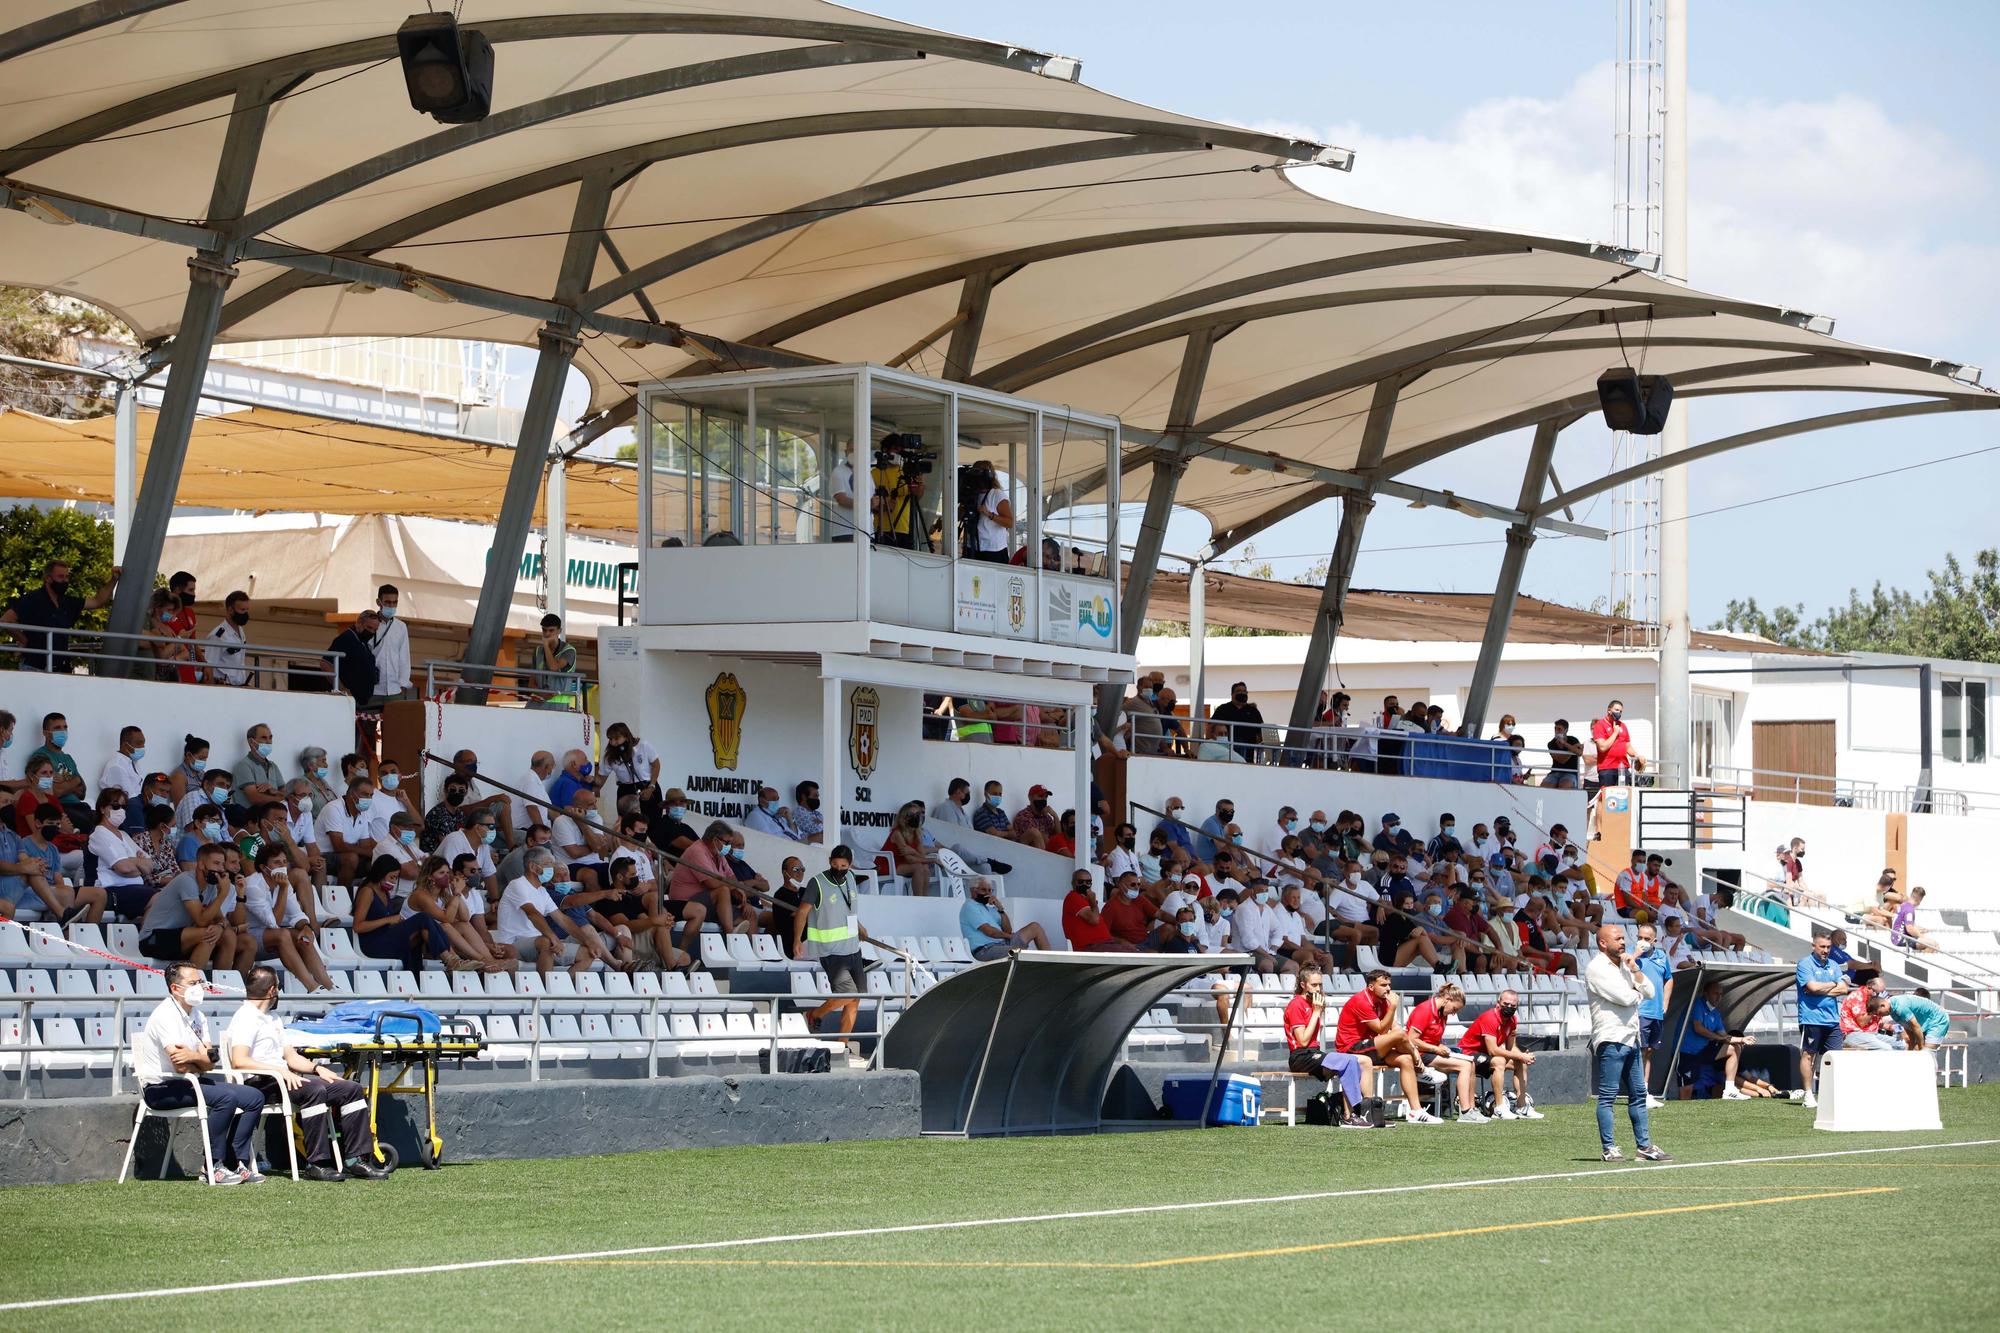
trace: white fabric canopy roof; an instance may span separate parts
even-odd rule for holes
[[[1354,468],[1374,383],[1406,379],[1378,471],[1387,476],[1507,428],[1591,409],[1597,373],[1625,357],[1674,378],[1679,394],[1848,388],[1977,408],[2000,402],[1930,359],[1860,347],[1812,330],[1803,315],[1697,293],[1657,279],[1590,245],[1401,219],[1309,194],[1274,165],[1313,158],[1316,146],[1145,108],[1054,76],[1038,54],[933,32],[812,0],[740,0],[720,5],[604,0],[479,0],[464,17],[497,44],[494,114],[482,125],[442,127],[408,108],[392,37],[414,0],[97,0],[12,0],[0,22],[0,202],[18,210],[31,198],[98,226],[53,227],[0,210],[0,280],[72,292],[115,310],[147,338],[173,334],[188,284],[189,220],[251,241],[223,315],[223,339],[429,334],[533,344],[544,313],[479,309],[480,293],[550,300],[580,180],[606,174],[616,188],[583,310],[830,361],[897,361],[939,375],[959,324],[982,328],[966,378],[1015,393],[1122,416],[1139,442],[1172,425],[1206,441],[1178,496],[1235,532],[1328,493],[1321,471]],[[734,367],[741,354],[587,332],[579,360],[603,423],[628,419],[635,383]],[[243,221],[205,218],[212,170],[237,96],[274,103]],[[285,268],[286,249],[404,265],[460,295],[450,306],[392,284],[357,295],[351,278]],[[1215,337],[1206,381],[1189,420],[1169,420],[1187,334]],[[1222,445],[1277,456],[1282,473],[1244,476]]]

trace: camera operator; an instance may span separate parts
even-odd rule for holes
[[[1007,563],[1010,555],[1010,541],[1015,515],[1005,489],[1000,486],[990,461],[983,460],[959,470],[961,527],[967,557],[998,563]]]
[[[875,533],[877,544],[915,550],[918,532],[929,532],[922,515],[922,496],[926,475],[931,469],[931,461],[924,453],[919,436],[887,435],[873,457],[871,473]]]

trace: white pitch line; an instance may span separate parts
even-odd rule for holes
[[[1610,1173],[1600,1168],[1471,1180],[1126,1207],[787,1234],[579,1252],[256,1279],[192,1286],[50,1298],[0,1304],[1,1312],[266,1289],[307,1284],[382,1279],[511,1267],[893,1235],[1379,1196],[1602,1176],[1638,1171],[1650,1174],[1669,1171],[2000,1145],[2000,1138],[1921,1145],[1911,1145],[1655,1165],[1635,1164]]]

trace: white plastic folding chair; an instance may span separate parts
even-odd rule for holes
[[[279,1116],[289,1157],[291,1178],[295,1183],[300,1179],[296,1136],[293,1132],[294,1112],[288,1089],[282,1079],[274,1079],[279,1096],[277,1103],[266,1100],[261,1113],[263,1117]],[[218,1071],[227,1081],[248,1085],[251,1075],[233,1068],[230,1043],[225,1039],[216,1044],[220,1057]],[[307,1107],[297,1113],[302,1118],[318,1114],[322,1115],[331,1114],[332,1109],[326,1102],[315,1106]]]
[[[167,1079],[186,1079],[194,1088],[195,1103],[190,1108],[156,1109],[148,1106],[141,1091],[127,1150],[116,1182],[122,1184],[130,1173],[141,1128],[145,1120],[152,1118],[169,1122],[169,1141],[166,1149],[162,1152],[158,1179],[165,1180],[171,1153],[171,1130],[173,1120],[197,1120],[204,1159],[203,1184],[214,1185],[214,1161],[206,1127],[206,1098],[199,1077],[192,1074],[168,1074]]]

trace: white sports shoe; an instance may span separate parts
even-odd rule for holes
[[[1815,1093],[1807,1092],[1803,1098],[1803,1104],[1806,1109],[1816,1109],[1818,1106],[1818,1101]]]
[[[1446,1075],[1442,1072],[1433,1068],[1424,1068],[1419,1071],[1419,1078],[1421,1083],[1426,1086],[1437,1086],[1446,1082]]]
[[[1491,1118],[1474,1109],[1459,1113],[1457,1117],[1457,1123],[1462,1124],[1479,1125],[1491,1123]]]
[[[1497,1120],[1510,1121],[1523,1118],[1519,1114],[1509,1107],[1503,1104],[1498,1104],[1492,1117]]]
[[[1648,1109],[1656,1109],[1666,1105],[1665,1099],[1649,1094],[1647,1095],[1646,1102]]]
[[[1732,1086],[1725,1088],[1722,1094],[1722,1100],[1754,1100],[1749,1095]]]
[[[1544,1114],[1534,1107],[1532,1103],[1521,1103],[1514,1110],[1518,1118],[1529,1120],[1542,1120],[1546,1118]]]
[[[1441,1119],[1420,1107],[1410,1109],[1405,1119],[1407,1123],[1416,1124],[1439,1124],[1444,1123]]]

